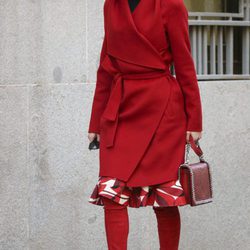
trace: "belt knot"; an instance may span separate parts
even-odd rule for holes
[[[108,102],[105,109],[103,113],[103,117],[109,121],[109,128],[111,129],[109,134],[106,136],[107,140],[107,142],[106,146],[108,147],[113,146],[117,126],[118,122],[118,113],[122,97],[122,87],[123,79],[145,79],[161,77],[165,75],[168,76],[173,77],[170,72],[169,69],[165,71],[157,71],[141,73],[130,73],[128,74],[120,72],[114,74],[112,85],[112,88]]]

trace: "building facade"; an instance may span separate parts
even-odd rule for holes
[[[185,0],[189,11],[190,38],[191,40],[192,52],[199,79],[250,79],[250,0],[215,0],[211,1],[207,0],[202,1],[196,0]]]

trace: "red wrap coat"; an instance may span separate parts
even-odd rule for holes
[[[130,11],[128,0],[105,0],[104,7],[104,29],[105,33],[101,52],[96,84],[88,132],[100,133],[100,148],[99,155],[100,163],[99,176],[107,176],[114,177],[127,182],[128,187],[143,186],[156,184],[178,179],[178,167],[184,161],[186,137],[186,131],[202,131],[202,112],[201,101],[194,64],[191,54],[188,25],[188,12],[182,0],[141,0],[133,12]],[[176,77],[170,73],[170,67],[173,62]]]

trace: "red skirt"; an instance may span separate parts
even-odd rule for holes
[[[136,208],[140,207],[151,206],[163,207],[170,206],[182,206],[188,204],[185,198],[184,192],[179,180],[174,180],[155,185],[139,187],[130,187],[126,186],[126,182],[112,177],[100,176],[98,182],[89,198],[88,202],[93,204],[103,206],[104,204],[101,197],[106,197],[122,205]]]

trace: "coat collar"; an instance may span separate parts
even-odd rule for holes
[[[157,0],[147,1],[141,1],[132,13],[129,7],[128,0],[110,0],[110,3],[107,15],[107,46],[107,53],[114,57],[124,61],[146,67],[160,69],[165,69],[166,66],[162,57],[159,52],[146,36],[145,32],[141,32],[138,27],[138,24],[143,25],[147,25],[147,20],[156,20],[158,15],[156,5]],[[146,21],[139,16],[140,13],[147,13],[147,19]],[[136,18],[138,14],[138,18]]]

